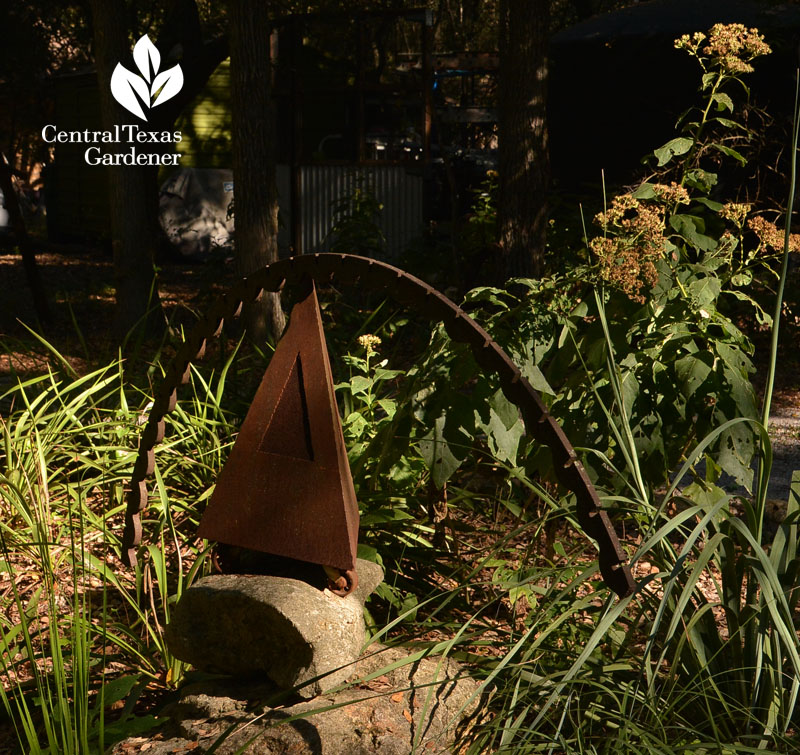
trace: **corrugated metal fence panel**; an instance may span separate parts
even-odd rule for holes
[[[291,204],[291,173],[289,165],[280,163],[276,165],[276,181],[279,200],[279,219],[278,242],[279,249],[283,253],[287,253],[291,243],[292,211]]]
[[[387,258],[395,261],[412,240],[422,234],[424,221],[423,210],[423,176],[410,173],[402,166],[350,166],[309,165],[301,167],[302,249],[306,253],[330,251],[329,233],[335,222],[335,205],[341,200],[351,195],[358,185],[360,176],[383,206],[378,223],[387,241]]]

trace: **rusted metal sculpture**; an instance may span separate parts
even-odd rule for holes
[[[338,283],[356,283],[370,290],[385,290],[388,295],[429,319],[442,322],[451,339],[469,345],[479,366],[488,372],[496,373],[505,396],[521,410],[527,434],[551,449],[555,473],[560,482],[575,494],[577,518],[584,531],[597,542],[599,566],[604,582],[621,597],[633,593],[635,585],[623,551],[593,486],[567,438],[534,389],[505,352],[469,315],[440,293],[415,277],[387,264],[351,255],[317,254],[293,257],[268,266],[236,284],[193,329],[172,361],[140,440],[139,453],[130,486],[122,552],[123,561],[129,565],[136,564],[136,552],[142,536],[140,514],[147,501],[146,477],[154,470],[154,447],[164,436],[164,415],[176,407],[177,386],[188,381],[190,363],[203,355],[207,338],[219,335],[225,317],[238,317],[244,301],[258,298],[264,290],[279,291],[286,285],[295,286],[311,279],[317,283],[325,283],[335,277]]]
[[[309,292],[293,307],[288,327],[278,345],[238,435],[198,529],[198,535],[209,540],[328,567],[335,591],[347,594],[358,584],[355,572],[359,514],[337,407],[319,307],[313,282],[309,281]]]

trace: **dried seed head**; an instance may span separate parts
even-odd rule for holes
[[[366,349],[368,356],[376,352],[376,347],[382,343],[380,337],[370,334],[363,334],[357,338],[359,344]]]

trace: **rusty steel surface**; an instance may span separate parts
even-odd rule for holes
[[[342,573],[355,569],[359,516],[334,390],[330,366],[314,284],[309,281],[310,291],[293,307],[287,328],[277,346],[201,520],[197,535],[213,541],[331,567]]]
[[[188,365],[203,354],[207,339],[220,333],[225,317],[238,317],[243,301],[256,299],[265,291],[280,291],[285,285],[296,286],[309,278],[318,283],[327,283],[333,278],[343,284],[357,283],[371,290],[385,290],[387,295],[431,320],[442,322],[452,340],[468,344],[479,366],[488,372],[496,373],[505,396],[521,410],[527,434],[551,449],[555,472],[560,482],[576,495],[576,514],[583,531],[597,542],[600,572],[607,586],[620,596],[631,594],[636,587],[625,554],[594,488],[569,441],[534,389],[503,349],[465,312],[446,297],[422,281],[388,264],[352,255],[336,254],[317,254],[294,257],[271,264],[237,283],[192,330],[172,361],[140,440],[138,457],[128,492],[125,530],[123,534],[122,560],[133,566],[142,535],[140,513],[147,502],[146,478],[153,472],[153,448],[164,436],[164,414],[174,408],[177,386],[188,381]]]

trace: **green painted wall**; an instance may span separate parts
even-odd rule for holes
[[[231,168],[231,121],[230,98],[230,62],[227,58],[218,67],[209,79],[205,88],[186,109],[176,122],[175,129],[182,131],[182,140],[175,149],[182,154],[180,165],[184,167],[207,168]]]

